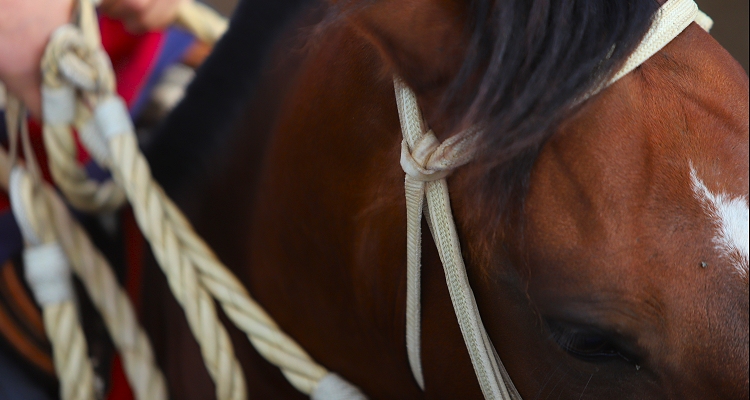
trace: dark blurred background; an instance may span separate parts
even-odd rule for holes
[[[714,26],[711,32],[712,36],[728,50],[740,63],[747,73],[748,69],[748,56],[749,38],[748,22],[749,6],[750,2],[747,0],[695,0],[700,8],[714,20]]]
[[[749,32],[748,28],[749,0],[695,0],[699,7],[714,20],[714,26],[711,32],[714,38],[726,48],[740,63],[747,73],[748,69],[748,62]],[[225,15],[229,15],[239,0],[203,0]]]

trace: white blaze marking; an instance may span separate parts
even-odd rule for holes
[[[713,193],[697,175],[695,170],[691,164],[691,178],[693,189],[709,215],[714,221],[717,229],[717,233],[713,241],[717,249],[725,256],[733,260],[734,267],[743,279],[748,279],[748,268],[750,256],[749,231],[749,215],[747,198],[733,197],[724,193]]]

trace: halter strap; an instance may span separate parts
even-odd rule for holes
[[[421,363],[420,325],[421,315],[421,219],[424,212],[440,257],[454,310],[482,392],[486,399],[517,400],[521,399],[487,335],[468,279],[450,206],[449,194],[445,177],[454,169],[470,161],[477,135],[476,129],[453,136],[441,144],[424,121],[414,93],[399,77],[394,77],[394,88],[403,137],[401,157],[401,164],[405,174],[405,190],[407,209],[407,262],[406,341],[408,358],[415,380],[424,390],[424,380]],[[710,29],[713,21],[699,10],[693,0],[668,0],[654,15],[652,25],[637,48],[618,72],[607,82],[589,93],[587,98],[604,89],[641,64],[668,44],[692,22],[696,21],[706,30]]]

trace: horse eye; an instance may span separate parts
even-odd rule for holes
[[[585,361],[605,361],[617,357],[630,361],[630,359],[625,357],[615,343],[605,334],[592,329],[585,329],[577,327],[568,326],[558,322],[548,321],[548,326],[551,333],[551,337],[563,350],[576,357]]]

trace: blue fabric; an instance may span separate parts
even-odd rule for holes
[[[179,29],[173,28],[169,28],[165,33],[159,50],[157,53],[158,58],[155,62],[153,67],[149,73],[148,80],[137,95],[137,99],[132,103],[130,111],[131,116],[135,121],[147,105],[152,89],[159,81],[164,70],[169,66],[181,60],[185,53],[195,41],[194,37],[188,33]]]
[[[4,264],[9,259],[14,255],[20,253],[23,248],[23,243],[21,233],[10,209],[5,210],[0,210],[0,265]]]
[[[25,371],[20,368],[18,364],[9,355],[5,353],[6,349],[0,348],[0,399],[5,400],[53,400],[53,398],[36,384],[31,376]]]

